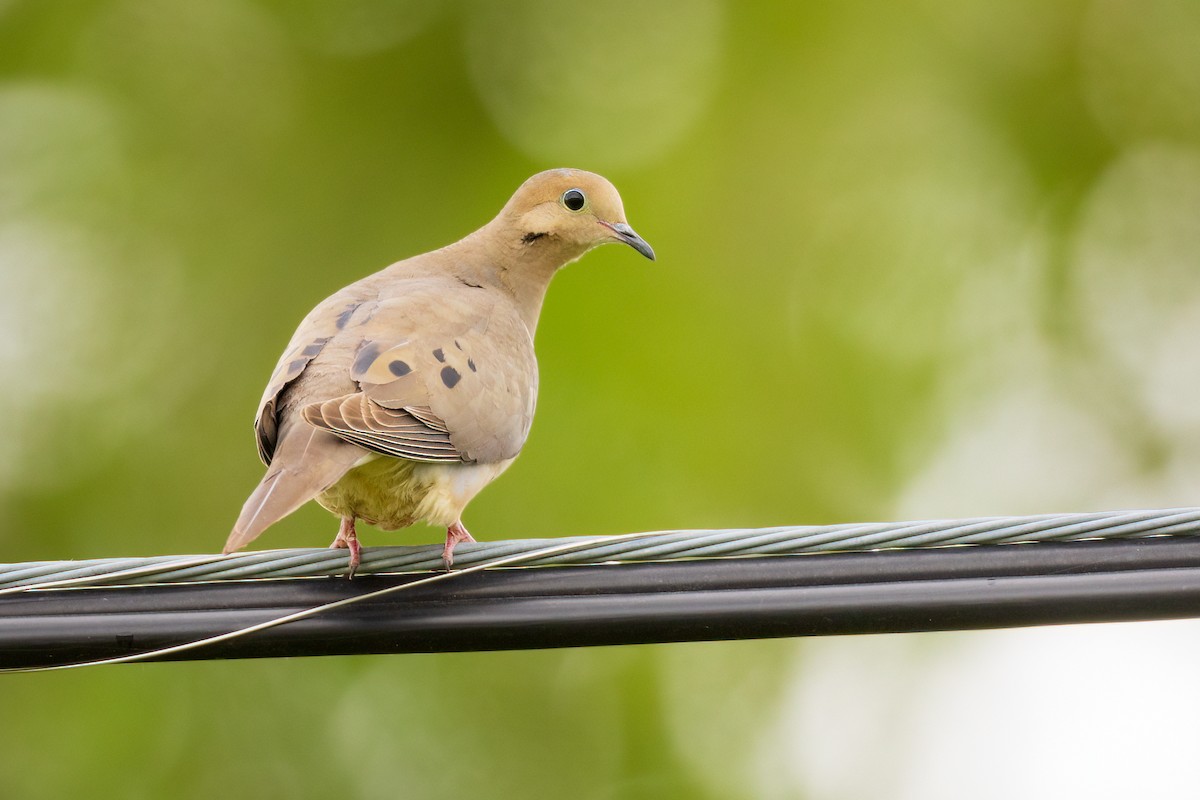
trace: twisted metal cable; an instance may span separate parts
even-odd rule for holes
[[[945,546],[1195,535],[1200,534],[1200,508],[1167,509],[922,521],[778,527],[755,529],[667,531],[632,535],[464,543],[455,548],[456,568],[473,567],[501,559],[524,566],[567,565],[726,557],[739,557]],[[129,585],[332,576],[346,573],[347,555],[345,550],[301,548],[220,555],[166,556],[0,564],[0,595],[46,588]],[[358,574],[422,572],[442,569],[441,546],[393,546],[365,548]],[[555,552],[535,557],[535,553],[549,547]]]

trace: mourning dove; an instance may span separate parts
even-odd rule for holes
[[[622,241],[653,261],[654,251],[627,223],[619,194],[605,178],[583,171],[557,168],[527,179],[492,221],[454,244],[401,261],[344,288],[317,305],[300,324],[277,365],[260,402],[255,424],[259,454],[269,470],[247,500],[224,547],[225,554],[244,547],[268,527],[312,498],[342,519],[333,547],[348,548],[351,576],[361,560],[355,521],[359,519],[391,531],[421,521],[447,528],[443,558],[448,569],[456,542],[473,540],[460,519],[471,499],[514,461],[529,433],[535,406],[538,378],[533,339],[548,283],[558,270],[600,244]]]

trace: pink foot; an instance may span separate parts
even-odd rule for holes
[[[349,550],[349,565],[348,578],[352,578],[361,562],[361,548],[357,536],[354,518],[342,518],[338,533],[330,548],[341,548]]]
[[[443,559],[445,566],[448,571],[451,569],[453,562],[453,550],[460,541],[476,542],[460,521],[457,521],[447,528],[446,540],[443,551]]]

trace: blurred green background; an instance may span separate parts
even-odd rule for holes
[[[519,462],[470,506],[465,522],[480,539],[1198,504],[1200,440],[1200,4],[1189,0],[852,3],[347,0],[0,0],[0,561],[215,552],[260,473],[249,423],[272,365],[301,316],[328,293],[397,259],[453,241],[488,220],[528,174],[557,165],[605,173],[621,189],[630,221],[660,253],[652,266],[624,248],[602,248],[556,278],[538,332],[543,387],[533,433]],[[1181,796],[1190,790],[1200,692],[1188,668],[1200,653],[1200,627],[1177,623],[990,633],[684,645],[549,652],[142,665],[0,680],[0,798],[207,797],[950,798]],[[267,532],[261,547],[326,545],[336,523],[314,505]],[[440,530],[387,534],[364,528],[365,543],[437,542]]]

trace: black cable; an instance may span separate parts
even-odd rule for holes
[[[795,636],[975,629],[1071,623],[1200,617],[1200,537],[1159,537],[1134,540],[976,546],[810,555],[489,570],[397,592],[217,644],[175,654],[168,659],[193,659],[519,649]],[[0,667],[42,666],[126,655],[208,637],[311,607],[417,579],[417,574],[346,579],[330,578],[34,591],[0,598]]]

